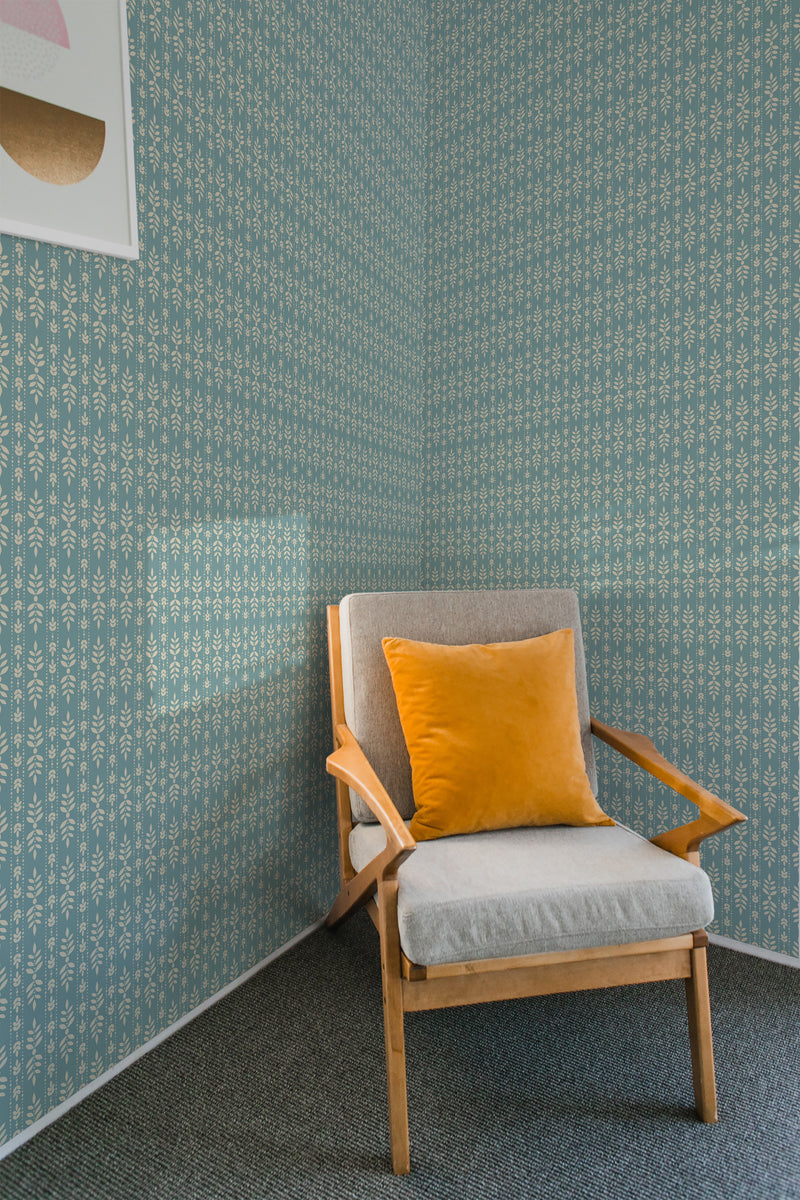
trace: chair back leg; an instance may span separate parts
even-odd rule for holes
[[[397,909],[398,882],[396,878],[380,882],[378,896],[379,929],[380,937],[388,1099],[392,1166],[395,1174],[407,1174],[410,1170],[410,1154],[407,1097],[401,962]]]
[[[695,1101],[699,1118],[706,1123],[716,1123],[718,1119],[714,1064],[706,949],[705,945],[698,945],[690,951],[692,970],[691,976],[685,979]]]

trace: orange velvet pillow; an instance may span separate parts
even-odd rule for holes
[[[385,637],[382,643],[393,681],[401,723],[410,758],[416,811],[409,830],[417,840],[502,828],[561,824],[579,826],[615,824],[596,803],[585,769],[576,693],[573,630],[565,629],[520,642],[454,646]]]

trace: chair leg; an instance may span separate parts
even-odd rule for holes
[[[699,1118],[706,1123],[716,1123],[718,1119],[708,980],[706,946],[695,946],[691,951],[692,976],[685,979],[695,1101]]]
[[[396,878],[380,883],[378,908],[379,916],[388,1097],[392,1166],[395,1174],[407,1174],[410,1170],[409,1128],[408,1124],[402,983],[399,934],[397,920],[397,897],[398,883]]]

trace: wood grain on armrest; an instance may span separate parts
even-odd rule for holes
[[[644,735],[617,729],[592,717],[591,724],[592,733],[696,805],[702,813],[697,820],[666,832],[651,839],[653,843],[683,858],[696,862],[698,845],[707,837],[747,819],[743,814],[694,781],[662,756],[649,738]]]
[[[345,724],[336,724],[335,735],[339,747],[327,758],[327,771],[358,792],[380,823],[386,835],[386,847],[351,879],[344,884],[326,919],[326,923],[330,929],[372,897],[380,882],[395,878],[399,867],[416,848],[416,841],[409,832],[394,804],[378,778],[355,737]]]
[[[384,788],[355,737],[345,724],[337,724],[335,731],[338,747],[326,760],[327,771],[349,785],[359,794],[383,827],[387,837],[387,848],[410,853],[416,848],[416,843],[393,802]]]

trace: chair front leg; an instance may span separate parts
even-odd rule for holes
[[[706,944],[697,945],[690,951],[692,971],[691,976],[685,979],[694,1091],[697,1113],[704,1123],[716,1123],[718,1119],[707,965]]]
[[[397,910],[398,879],[394,878],[389,880],[381,879],[378,890],[379,933],[380,938],[388,1097],[392,1165],[395,1174],[407,1174],[410,1170],[410,1154],[407,1097],[401,962]]]

